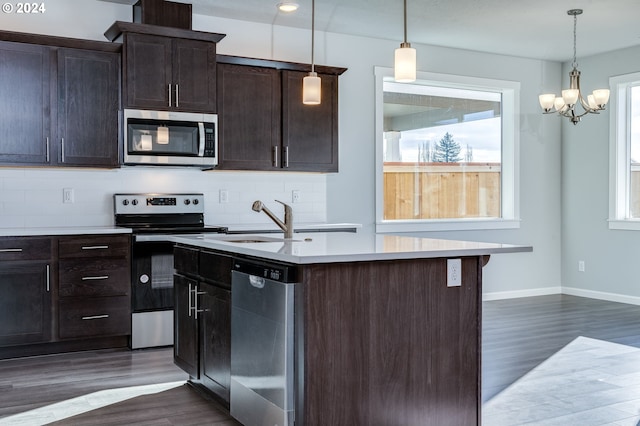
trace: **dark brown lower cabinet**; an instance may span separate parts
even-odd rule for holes
[[[480,318],[482,257],[462,258],[462,286],[447,287],[447,258],[307,265],[303,269],[303,283],[295,291],[301,291],[297,314],[304,310],[304,358],[299,362],[302,366],[304,407],[300,416],[305,426],[326,425],[386,425],[441,426],[480,425]]]
[[[205,388],[222,403],[228,405],[229,401],[231,338],[231,276],[232,258],[226,255],[203,250],[198,251],[191,248],[176,246],[174,257],[174,264],[177,273],[174,277],[174,293],[175,297],[174,316],[174,363],[190,375],[190,381]],[[197,264],[194,254],[198,253]]]
[[[229,402],[230,370],[230,336],[231,300],[231,291],[201,282],[199,286],[200,300],[199,307],[202,311],[201,315],[200,340],[201,344],[200,351],[200,381],[204,386],[224,400]]]
[[[174,310],[174,363],[195,379],[199,378],[198,357],[198,323],[193,311],[192,300],[192,294],[197,288],[197,281],[180,275],[174,275],[174,295],[175,299]]]
[[[131,237],[126,234],[114,235],[49,236],[19,237],[0,237],[0,359],[12,357],[127,346],[131,328],[131,280],[130,257]]]
[[[44,342],[50,340],[52,324],[51,318],[52,296],[49,273],[51,268],[47,262],[29,262],[18,264],[11,262],[7,264],[0,262],[0,346]]]

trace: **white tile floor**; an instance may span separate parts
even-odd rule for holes
[[[640,426],[640,349],[633,347],[583,337],[579,337],[573,341],[519,380],[483,405],[482,416],[484,426],[516,426],[520,425],[553,426],[557,425],[568,426],[578,425],[583,426],[595,425],[604,426]]]

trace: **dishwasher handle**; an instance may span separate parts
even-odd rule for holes
[[[260,289],[264,288],[265,284],[265,280],[264,278],[252,275],[249,275],[249,281],[252,286],[256,288]]]

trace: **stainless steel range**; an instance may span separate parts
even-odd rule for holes
[[[197,233],[226,233],[226,227],[204,226],[204,195],[200,193],[158,194],[114,194],[115,225],[133,229],[132,264],[132,326],[131,349],[173,345],[173,308],[174,304],[173,283],[173,244],[166,238],[172,234]]]

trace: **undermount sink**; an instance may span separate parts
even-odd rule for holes
[[[299,242],[303,240],[288,239],[275,237],[261,236],[236,236],[232,237],[228,236],[224,237],[220,237],[216,236],[211,238],[213,239],[233,243],[261,243],[284,242]]]

